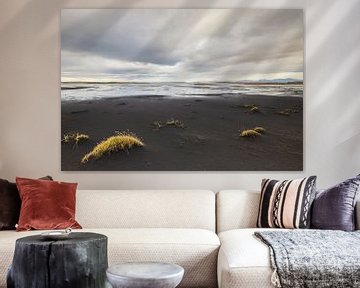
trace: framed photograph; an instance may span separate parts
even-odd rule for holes
[[[299,9],[63,9],[61,13],[61,167],[63,171],[298,171],[303,170],[303,71],[304,33],[303,10]]]

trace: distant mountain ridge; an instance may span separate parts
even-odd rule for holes
[[[272,80],[266,79],[262,79],[254,81],[253,82],[270,83],[301,83],[304,81],[302,80],[290,78],[285,78],[283,79],[270,79]]]

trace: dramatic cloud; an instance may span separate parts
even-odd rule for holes
[[[229,81],[287,78],[303,79],[303,10],[219,9],[80,9],[64,9],[61,16],[62,81],[80,80],[101,81]]]

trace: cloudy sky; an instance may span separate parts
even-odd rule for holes
[[[292,78],[303,80],[303,14],[301,10],[219,9],[63,9],[61,15],[61,73],[62,81],[219,81],[231,81]]]

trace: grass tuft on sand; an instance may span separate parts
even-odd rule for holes
[[[74,144],[74,146],[76,146],[80,143],[89,140],[90,137],[86,134],[81,133],[77,132],[72,133],[64,134],[62,141],[63,142],[69,144]]]
[[[237,105],[232,105],[229,107],[234,108],[243,108],[250,109],[256,106],[255,104],[235,104]]]
[[[258,106],[254,104],[235,104],[237,105],[232,105],[229,107],[234,108],[241,108],[246,109],[245,113],[262,113],[262,112]]]
[[[258,136],[260,136],[266,132],[265,128],[259,126],[251,129],[247,129],[240,132],[240,137],[250,137],[254,138]]]
[[[249,129],[241,131],[240,136],[241,137],[250,137],[254,138],[258,136],[260,136],[262,135],[258,132],[252,129]]]
[[[299,113],[300,111],[300,109],[298,108],[287,108],[283,110],[276,113],[276,114],[284,116],[289,116],[294,113]]]
[[[120,151],[127,151],[134,147],[140,147],[145,146],[141,139],[134,134],[130,132],[116,132],[116,135],[111,136],[101,142],[94,147],[92,151],[87,154],[82,158],[81,163],[84,164],[88,162],[91,158],[97,159],[101,157],[106,154],[109,154]]]
[[[255,106],[253,106],[253,108],[252,106],[248,112],[252,113],[256,113],[260,112],[260,111],[259,107]]]
[[[290,116],[290,112],[286,111],[287,110],[283,110],[276,113],[276,114],[284,116]]]
[[[264,129],[266,128],[260,127],[256,127],[254,128],[253,129],[253,130],[261,134],[264,134],[266,130]]]
[[[153,126],[155,126],[155,129],[158,130],[162,128],[170,126],[170,127],[181,128],[185,128],[185,126],[183,122],[179,120],[172,118],[165,121],[155,121],[153,122]]]

